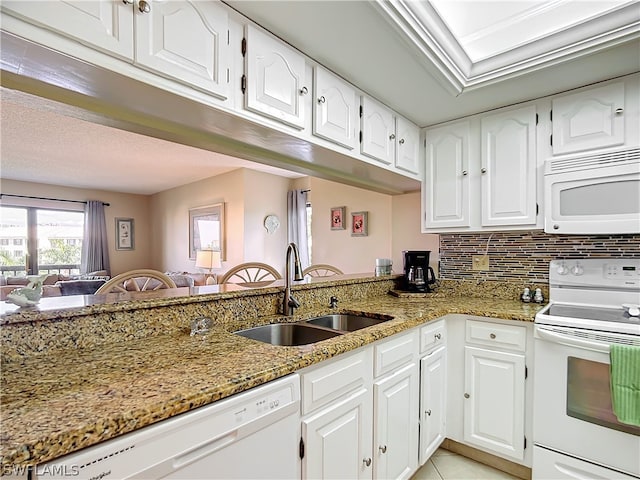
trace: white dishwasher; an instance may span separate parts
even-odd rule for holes
[[[300,477],[300,463],[298,455],[300,436],[300,390],[298,374],[293,374],[231,397],[143,428],[36,467],[33,478],[93,479],[97,480],[124,479],[293,479]]]

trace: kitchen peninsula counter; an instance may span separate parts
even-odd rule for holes
[[[0,399],[2,411],[0,442],[1,468],[6,474],[14,464],[31,465],[41,463],[243,391],[391,335],[453,313],[531,322],[541,306],[503,298],[480,298],[454,294],[450,291],[426,296],[398,297],[385,293],[339,304],[337,311],[392,316],[393,320],[314,344],[300,347],[273,346],[232,334],[234,330],[277,321],[295,321],[326,313],[337,313],[317,301],[313,308],[293,317],[284,317],[276,314],[231,320],[223,315],[208,334],[190,336],[187,322],[183,321],[178,329],[133,339],[125,332],[122,336],[87,348],[50,349],[45,354],[12,355],[3,361]],[[370,279],[358,281],[337,279],[322,286],[327,287],[357,288],[358,283],[367,281],[388,292],[393,283]],[[251,294],[254,301],[267,297],[266,302],[272,303],[269,290],[238,293],[238,289],[230,289],[228,301],[238,301]],[[306,295],[324,295],[310,288]],[[282,288],[273,287],[278,297]],[[295,296],[305,295],[301,290]]]

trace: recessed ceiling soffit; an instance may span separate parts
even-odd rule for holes
[[[410,0],[376,0],[373,4],[378,12],[395,28],[406,42],[428,61],[420,63],[443,87],[456,96],[466,91],[532,72],[558,63],[572,60],[640,38],[640,11],[637,0],[618,2],[614,8],[576,20],[569,24],[518,43],[514,36],[508,34],[520,25],[542,20],[541,14],[553,15],[553,8],[568,7],[566,0],[544,2],[544,7],[521,13],[516,18],[503,22],[502,32],[496,31],[492,32],[494,44],[499,35],[504,35],[503,50],[474,61],[463,47],[431,2]]]

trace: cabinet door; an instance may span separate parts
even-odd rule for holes
[[[398,371],[374,383],[374,478],[381,479],[391,479],[408,478],[417,469],[418,455],[418,402],[419,388],[418,369],[416,363],[411,363]]]
[[[392,164],[394,160],[396,139],[395,130],[395,118],[393,112],[385,106],[366,96],[362,96],[362,111],[361,126],[362,132],[361,149],[361,153],[388,165]]]
[[[314,71],[314,97],[313,107],[314,111],[313,124],[313,134],[326,139],[353,150],[357,143],[357,132],[359,100],[355,89],[350,85],[321,67],[315,66]]]
[[[420,465],[424,464],[438,448],[445,438],[446,406],[446,347],[440,347],[421,359],[420,364],[420,444],[419,457]]]
[[[556,98],[552,102],[552,147],[554,155],[576,152],[591,149],[615,146],[624,144],[625,117],[624,112],[624,83],[620,82]]]
[[[2,1],[2,10],[53,31],[74,39],[82,43],[121,57],[131,60],[134,54],[133,24],[134,6],[121,1],[107,0],[69,0],[29,1]]]
[[[536,131],[535,106],[519,109],[486,116],[481,119],[482,150],[481,157],[482,222],[482,226],[509,225],[536,225]]]
[[[470,128],[469,122],[464,121],[442,127],[431,129],[426,132],[426,150],[425,181],[423,185],[423,202],[425,221],[425,228],[457,227],[470,225],[469,183],[469,150]]]
[[[418,127],[404,118],[397,116],[396,121],[397,144],[396,147],[396,168],[415,174],[420,174],[420,158],[419,156],[420,132]]]
[[[524,423],[525,355],[515,354],[467,346],[465,349],[464,440],[470,444],[479,446],[504,456],[519,460],[524,459]]]
[[[136,64],[156,73],[188,84],[223,99],[228,97],[228,13],[218,2],[195,2],[176,0],[150,3],[152,9],[143,15],[136,7],[135,23],[136,31]]]
[[[371,479],[373,470],[371,453],[372,443],[372,411],[370,390],[362,389],[343,400],[334,404],[302,421],[302,435],[306,451],[302,460],[302,479],[334,479],[338,478],[361,479]]]
[[[300,129],[304,128],[304,104],[301,99],[302,95],[308,93],[308,88],[305,84],[305,60],[304,56],[277,39],[251,25],[247,25],[246,32],[245,72],[246,76],[245,108],[280,121],[287,124]]]

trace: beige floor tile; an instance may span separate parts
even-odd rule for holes
[[[434,453],[432,456],[432,458],[438,456],[447,456],[445,455],[453,456],[458,455],[457,453],[447,450],[443,448],[438,448]]]
[[[440,455],[431,458],[435,467],[444,480],[483,480],[487,479],[512,480],[518,480],[517,478],[499,470],[493,468],[474,461],[463,456],[454,454],[455,455]]]
[[[429,460],[415,473],[411,480],[442,480],[442,477],[438,473],[433,464],[431,460]]]

